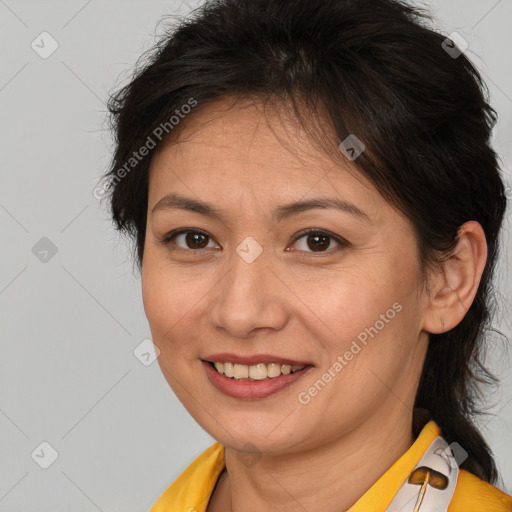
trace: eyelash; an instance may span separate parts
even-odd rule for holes
[[[331,252],[350,246],[349,242],[342,238],[322,229],[309,228],[302,231],[297,234],[293,241],[294,244],[300,239],[310,234],[316,234],[328,237],[336,241],[340,246],[336,249],[329,249],[325,251],[313,252],[315,251],[297,251],[313,255],[319,254],[319,255],[331,253]],[[207,233],[199,229],[184,228],[170,232],[159,242],[163,245],[167,247],[172,241],[174,239],[178,236],[185,233],[195,233],[203,235],[212,240],[214,239]],[[178,246],[172,249],[174,251],[180,251],[192,253],[204,252],[205,249],[186,249]]]

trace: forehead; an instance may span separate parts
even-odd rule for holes
[[[329,195],[348,198],[359,196],[367,212],[375,211],[377,199],[383,200],[375,189],[341,153],[337,161],[330,158],[318,148],[284,104],[279,110],[267,108],[250,100],[235,100],[224,98],[205,105],[183,121],[176,134],[170,133],[168,138],[164,139],[152,159],[150,169],[150,208],[167,192],[178,190],[201,197],[207,196],[214,197],[222,204],[241,197],[242,190],[246,192],[247,188],[263,202],[288,199],[293,200],[307,196]]]

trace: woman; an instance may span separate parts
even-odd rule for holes
[[[498,476],[491,451],[474,424],[477,387],[493,378],[478,362],[484,345],[490,287],[506,200],[497,160],[488,140],[497,116],[486,100],[480,76],[457,44],[421,24],[423,13],[395,0],[330,0],[220,0],[205,4],[158,44],[144,67],[110,102],[117,145],[108,181],[112,215],[118,229],[134,237],[142,280],[144,305],[162,370],[170,386],[193,417],[217,442],[200,455],[162,495],[151,511],[398,511],[501,512],[512,510],[512,498],[494,486]]]

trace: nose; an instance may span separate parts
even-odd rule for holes
[[[234,252],[227,272],[214,288],[213,293],[213,305],[211,311],[211,321],[215,329],[224,329],[231,337],[242,338],[248,338],[253,336],[256,331],[269,330],[281,330],[286,323],[289,314],[286,305],[286,293],[290,293],[276,275],[269,263],[264,251],[252,261],[244,256],[243,252]]]

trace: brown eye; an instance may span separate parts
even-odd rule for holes
[[[187,232],[185,237],[185,241],[188,247],[192,249],[201,249],[207,246],[209,237],[201,233],[193,232]]]
[[[328,249],[330,244],[330,238],[332,238],[327,235],[319,234],[311,234],[307,236],[307,243],[308,247],[314,251],[320,251],[324,249]]]
[[[299,250],[307,252],[328,252],[332,245],[333,240],[339,246],[346,246],[349,244],[340,238],[322,230],[311,229],[305,232],[304,232],[295,238],[295,243],[304,238],[305,243],[298,244],[299,246]]]
[[[182,229],[176,232],[173,232],[166,236],[162,243],[167,245],[171,242],[179,248],[185,250],[200,250],[207,247],[211,237],[202,231]],[[178,239],[181,243],[177,243]]]

